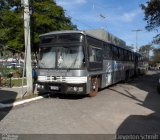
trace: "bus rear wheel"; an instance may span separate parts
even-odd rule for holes
[[[127,70],[125,74],[125,81],[126,83],[129,79],[129,71]]]
[[[89,96],[92,97],[96,96],[98,92],[98,88],[99,82],[98,78],[92,78],[91,80],[91,84]]]

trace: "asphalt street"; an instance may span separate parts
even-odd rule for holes
[[[25,134],[122,134],[131,134],[129,133],[140,134],[140,133],[147,134],[160,133],[160,94],[157,93],[156,88],[157,83],[159,74],[155,71],[150,71],[147,75],[138,77],[131,80],[127,83],[119,83],[101,90],[96,97],[79,96],[63,95],[54,95],[49,98],[45,98],[40,100],[25,104],[17,107],[4,110],[0,110],[0,133]]]

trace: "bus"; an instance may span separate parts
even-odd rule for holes
[[[40,35],[39,55],[37,90],[40,92],[48,92],[70,94],[76,94],[78,95],[87,94],[91,97],[96,96],[98,92],[98,89],[104,88],[108,86],[116,83],[120,81],[128,79],[134,75],[137,67],[135,60],[135,52],[131,51],[124,46],[120,46],[120,44],[125,44],[122,42],[114,43],[115,39],[112,42],[113,36],[108,36],[110,40],[105,39],[101,37],[86,31],[57,31],[53,32],[47,33]]]

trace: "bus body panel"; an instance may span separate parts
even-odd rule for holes
[[[48,92],[60,92],[70,94],[88,94],[91,89],[91,79],[94,78],[100,79],[99,88],[104,88],[120,81],[125,80],[133,76],[138,70],[140,64],[139,59],[140,55],[128,49],[123,46],[118,46],[107,41],[103,39],[97,38],[88,33],[93,32],[77,31],[62,31],[58,32],[54,32],[48,33],[41,35],[40,54],[44,55],[48,57],[47,62],[47,66],[45,67],[41,66],[38,71],[38,91],[44,90]],[[45,58],[43,62],[45,63]],[[54,65],[51,63],[54,62]]]

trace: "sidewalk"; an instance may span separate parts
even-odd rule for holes
[[[9,103],[7,102],[13,103],[17,98],[21,98],[24,93],[25,95],[26,90],[27,92],[27,88],[25,85],[22,90],[22,87],[14,87],[10,88],[6,87],[0,87],[0,103]]]

